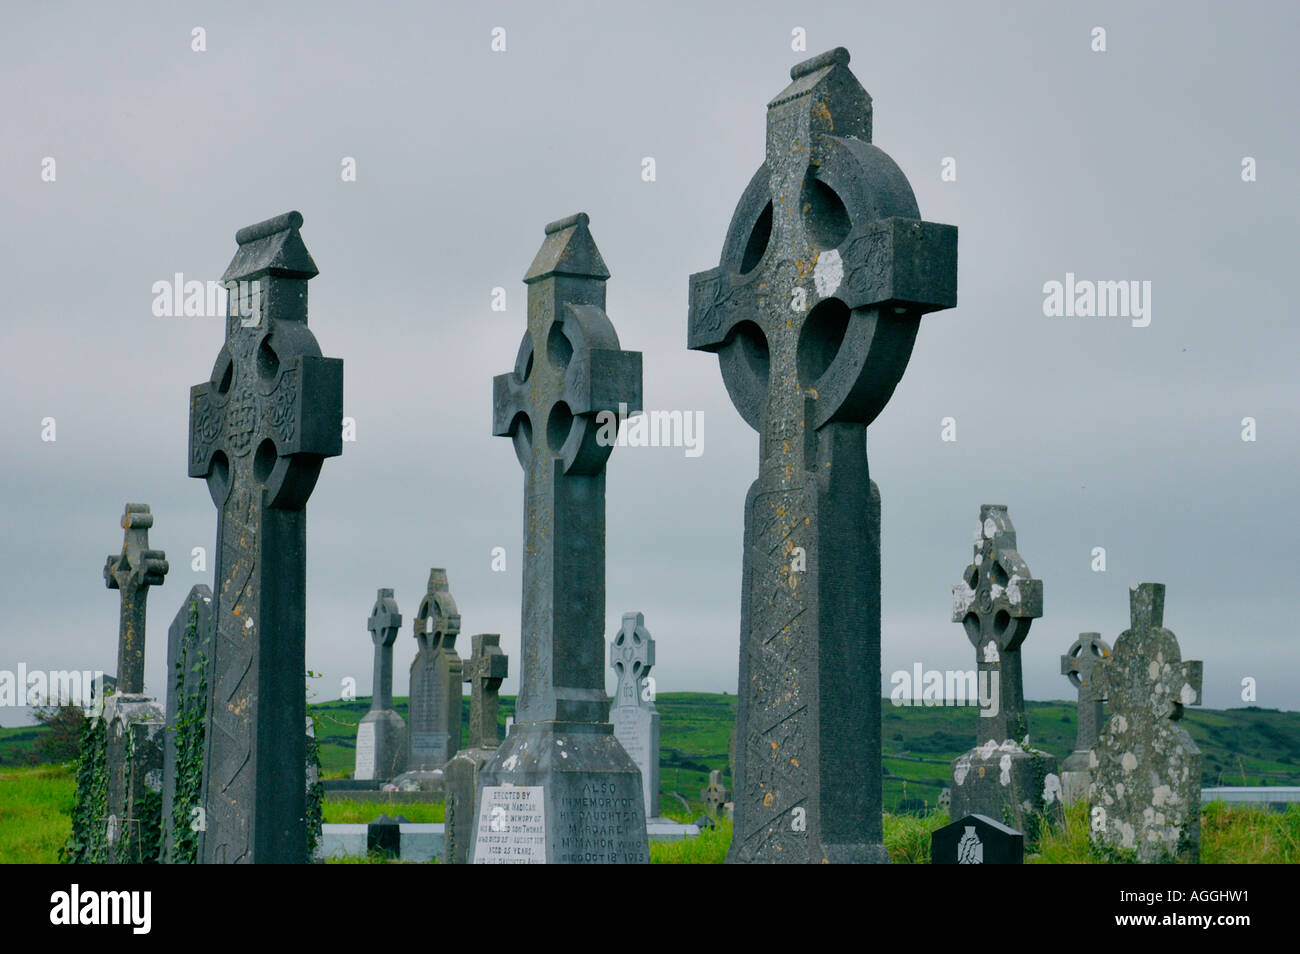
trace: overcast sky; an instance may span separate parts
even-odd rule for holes
[[[897,669],[973,669],[975,653],[949,612],[981,503],[1008,504],[1025,561],[1043,582],[1045,610],[1023,647],[1028,698],[1074,698],[1058,659],[1081,630],[1113,640],[1128,624],[1128,586],[1143,580],[1168,584],[1166,619],[1187,658],[1204,660],[1206,705],[1240,706],[1242,679],[1256,678],[1259,706],[1300,709],[1300,647],[1296,634],[1298,413],[1294,281],[1300,225],[1295,4],[736,3],[450,4],[26,4],[8,11],[0,46],[0,203],[6,300],[0,363],[0,507],[2,511],[0,670],[115,669],[118,595],[103,588],[104,556],[120,551],[123,503],[148,502],[172,571],[149,598],[147,689],[165,694],[166,627],[192,584],[212,581],[216,514],[202,481],[187,478],[188,387],[207,379],[225,333],[222,319],[154,317],[154,282],[218,278],[234,254],[236,229],[293,208],[304,213],[303,239],[321,271],[310,287],[310,324],[325,355],[345,359],[345,415],[356,419],[356,440],[326,464],[308,508],[308,662],[317,699],[337,698],[347,676],[369,693],[372,649],[365,625],[378,587],[392,587],[406,620],[395,651],[396,692],[404,695],[415,646],[409,630],[432,565],[446,567],[468,635],[498,631],[518,681],[523,476],[508,440],[490,435],[492,377],[511,368],[526,318],[523,278],[549,221],[583,210],[610,271],[607,308],[625,348],[643,352],[645,407],[704,413],[704,454],[689,458],[682,448],[615,448],[608,467],[607,635],[627,610],[641,610],[656,641],[658,690],[736,691],[743,496],[757,472],[757,439],[729,402],[713,356],[686,350],[688,275],[716,265],[732,209],[764,153],[765,109],[796,61],[841,44],[875,103],[875,140],[908,175],[924,218],[960,227],[959,307],[925,317],[907,373],[870,433],[870,468],[883,497],[883,687]],[[1151,282],[1151,320],[1046,317],[1043,284],[1078,279]],[[190,552],[208,548],[208,571],[192,572]],[[955,418],[957,441],[941,441],[942,418]],[[490,309],[494,287],[507,289],[505,312]],[[1258,181],[1242,181],[1243,158],[1254,157]],[[507,550],[507,572],[490,567],[496,546]],[[1092,570],[1094,546],[1106,548],[1106,572]],[[505,52],[491,50],[493,27],[505,29]],[[807,52],[791,49],[794,29],[807,31]],[[956,181],[942,181],[944,157],[955,158]],[[1244,417],[1256,420],[1256,441],[1242,441]],[[345,156],[356,160],[356,182],[340,175]],[[643,158],[654,157],[656,180],[642,181]]]

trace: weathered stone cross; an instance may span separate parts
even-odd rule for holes
[[[449,582],[445,568],[431,568],[426,592],[413,622],[413,632],[419,648],[411,669],[408,770],[439,770],[454,755],[459,746],[462,722],[461,689],[463,666],[454,644],[461,628],[461,619],[456,602],[449,589]]]
[[[499,744],[498,723],[498,691],[503,680],[508,674],[508,658],[499,645],[499,634],[475,634],[472,638],[472,655],[464,662],[463,679],[471,685],[470,719],[468,748],[494,748]]]
[[[169,568],[164,551],[148,549],[148,532],[154,521],[148,504],[127,503],[121,521],[125,533],[121,554],[108,556],[103,572],[107,588],[121,590],[116,692],[120,694],[138,694],[143,692],[146,625],[146,606],[149,586],[162,585]]]
[[[640,707],[641,703],[642,684],[654,666],[654,641],[645,628],[643,613],[624,613],[621,629],[611,643],[610,655],[617,681],[614,706]]]
[[[247,281],[254,291],[246,300],[231,291],[225,339],[209,381],[191,388],[189,475],[205,480],[218,512],[212,679],[205,737],[204,809],[206,829],[204,862],[305,862],[305,507],[325,459],[342,452],[342,360],[324,358],[307,324],[307,281],[319,273],[299,234],[302,215],[291,212],[238,231],[239,250],[222,278],[228,286]]]
[[[1104,701],[1098,691],[1095,677],[1111,654],[1110,648],[1097,632],[1081,633],[1068,652],[1061,657],[1061,674],[1067,676],[1078,693],[1076,743],[1073,753],[1087,753],[1095,742],[1100,728]]]
[[[849,53],[840,47],[793,67],[791,84],[768,105],[766,159],[742,194],[728,230],[719,267],[691,276],[688,347],[717,353],[725,386],[742,417],[760,436],[760,470],[746,503],[735,792],[736,826],[729,861],[886,861],[881,825],[880,719],[879,498],[868,472],[865,431],[886,405],[906,367],[922,315],[956,305],[956,228],[922,221],[910,185],[896,164],[872,143],[872,100],[848,69]]]
[[[1028,633],[1033,619],[1042,616],[1042,581],[1035,578],[1017,550],[1016,532],[1004,505],[982,505],[971,564],[964,570],[962,582],[953,586],[953,621],[962,623],[969,640],[976,650],[980,692],[998,693],[997,713],[989,716],[982,710],[977,729],[977,743],[989,740],[1022,742],[1027,732],[1024,703],[1020,647]]]
[[[375,649],[374,658],[371,712],[393,709],[392,692],[392,648],[401,625],[402,619],[391,588],[379,588],[377,598],[367,624]]]

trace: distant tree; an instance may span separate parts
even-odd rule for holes
[[[36,741],[34,755],[37,762],[64,762],[75,761],[79,754],[79,744],[86,717],[82,708],[78,706],[40,706],[33,709],[34,720],[49,731],[39,735]]]

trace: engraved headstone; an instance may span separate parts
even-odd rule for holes
[[[461,625],[461,618],[451,593],[445,568],[431,568],[426,592],[413,623],[413,634],[417,641],[417,654],[410,671],[410,689],[407,772],[439,771],[458,749],[461,737],[461,684],[463,673],[462,662],[454,647]]]
[[[445,766],[445,830],[443,863],[467,863],[472,838],[479,773],[500,744],[498,721],[498,693],[502,681],[508,674],[508,658],[500,647],[498,634],[477,634],[472,637],[472,654],[464,663],[463,679],[471,686],[470,720],[468,746],[453,757]]]
[[[707,812],[712,817],[719,817],[723,812],[723,807],[729,799],[729,793],[722,781],[722,774],[720,770],[711,770],[709,774],[709,780],[707,784],[701,791],[700,796]]]
[[[174,618],[168,632],[167,730],[164,743],[162,807],[162,839],[161,858],[165,863],[195,860],[198,856],[197,844],[203,837],[202,825],[197,825],[202,776],[203,729],[208,681],[207,665],[212,631],[212,591],[205,583],[193,586]]]
[[[957,818],[974,813],[1005,819],[1036,842],[1042,816],[1056,823],[1064,822],[1056,757],[1028,746],[1028,724],[1025,717],[1020,649],[1034,619],[1043,613],[1042,580],[1035,579],[1017,549],[1017,534],[1004,505],[983,505],[976,529],[972,561],[965,569],[961,582],[953,586],[953,621],[961,623],[977,655],[977,679],[980,695],[991,703],[979,707],[976,747],[953,760],[950,816]]]
[[[1022,864],[1024,856],[1024,836],[1019,832],[983,814],[971,814],[954,821],[950,824],[934,831],[931,836],[931,864]]]
[[[1061,673],[1066,676],[1077,691],[1077,720],[1076,741],[1073,752],[1062,763],[1061,776],[1064,803],[1070,805],[1087,798],[1091,779],[1089,767],[1092,747],[1096,740],[1102,721],[1103,701],[1098,693],[1094,678],[1099,668],[1110,656],[1110,648],[1101,638],[1099,633],[1089,632],[1080,634],[1066,654],[1061,657]]]
[[[637,764],[641,772],[647,819],[658,817],[660,778],[659,753],[660,719],[647,678],[655,662],[655,642],[645,627],[643,613],[631,612],[623,615],[621,628],[609,645],[610,666],[615,670],[617,686],[609,714],[615,736]]]
[[[380,588],[367,626],[374,646],[373,684],[371,708],[358,725],[354,771],[354,779],[391,779],[403,771],[406,757],[405,724],[393,708],[392,687],[393,647],[402,619],[391,588]]]
[[[848,68],[848,52],[840,47],[792,67],[792,82],[768,104],[766,160],[745,189],[733,215],[718,267],[690,277],[689,348],[717,353],[727,391],[744,420],[759,433],[759,472],[745,503],[739,683],[735,769],[735,830],[729,862],[888,862],[882,839],[880,704],[880,503],[866,455],[866,428],[882,411],[905,370],[922,315],[956,305],[956,228],[922,221],[908,180],[891,158],[872,144],[872,100]]]
[[[106,814],[112,820],[107,857],[110,863],[136,863],[156,861],[155,839],[160,820],[154,813],[158,805],[147,797],[149,792],[161,792],[165,714],[156,701],[143,693],[144,658],[146,641],[146,605],[149,587],[162,585],[169,568],[163,551],[149,549],[148,532],[154,521],[148,505],[127,503],[120,521],[125,536],[120,554],[108,556],[103,572],[106,587],[120,591],[120,616],[116,692],[107,698],[103,714],[106,726],[105,765],[107,773]]]
[[[1184,706],[1201,704],[1203,662],[1183,661],[1175,633],[1163,627],[1165,584],[1143,583],[1130,589],[1131,626],[1117,637],[1111,658],[1100,667],[1095,677],[1097,691],[1108,704],[1110,718],[1092,748],[1091,783],[1089,792],[1091,837],[1095,843],[1135,854],[1136,860],[1147,864],[1168,861],[1199,862],[1202,754],[1181,722]]]
[[[206,863],[301,863],[306,859],[305,782],[305,701],[306,505],[325,459],[342,453],[342,360],[323,357],[307,322],[307,283],[318,271],[299,234],[303,216],[291,212],[237,231],[238,251],[222,278],[231,289],[225,339],[209,380],[191,389],[189,475],[204,479],[218,512],[214,621],[203,790],[206,828],[202,860]]]
[[[616,439],[619,411],[641,409],[641,354],[621,350],[617,335],[604,309],[607,270],[589,230],[587,214],[581,213],[546,226],[546,237],[524,280],[528,287],[528,321],[513,371],[494,378],[493,434],[510,437],[524,474],[524,541],[521,676],[515,719],[507,738],[480,774],[479,810],[471,855],[475,863],[524,859],[552,863],[649,863],[646,818],[639,769],[613,735],[604,688],[605,534],[605,465]],[[516,812],[509,806],[522,790],[534,792],[533,800]]]

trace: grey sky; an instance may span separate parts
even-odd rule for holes
[[[150,596],[147,688],[162,695],[166,627],[191,584],[211,580],[215,513],[203,483],[186,477],[188,387],[207,378],[224,334],[220,319],[153,317],[154,281],[217,278],[233,256],[235,229],[293,208],[304,213],[303,237],[322,273],[311,283],[310,322],[325,355],[345,359],[345,414],[357,420],[357,440],[326,465],[308,509],[308,658],[318,699],[336,698],[345,676],[369,692],[371,651],[365,624],[378,586],[392,586],[406,619],[396,650],[396,693],[406,693],[411,624],[431,565],[445,566],[468,634],[498,631],[518,678],[522,475],[508,441],[490,436],[491,376],[510,369],[525,321],[523,276],[549,221],[583,209],[610,270],[607,307],[625,348],[644,352],[646,407],[704,412],[704,455],[688,459],[681,448],[616,448],[609,464],[607,635],[625,610],[640,609],[658,644],[658,689],[735,692],[743,496],[756,471],[757,439],[729,403],[713,356],[685,351],[688,275],[716,265],[731,210],[763,154],[765,106],[800,59],[842,44],[875,104],[875,140],[909,176],[924,218],[960,227],[959,307],[925,318],[907,374],[870,434],[870,466],[883,494],[884,670],[973,668],[973,650],[948,614],[981,502],[1008,504],[1026,562],[1044,582],[1045,612],[1025,643],[1025,685],[1029,698],[1073,698],[1057,660],[1082,629],[1113,638],[1126,626],[1130,583],[1167,583],[1167,619],[1187,658],[1204,659],[1206,705],[1241,705],[1241,679],[1257,678],[1259,705],[1300,709],[1300,654],[1295,646],[1298,331],[1292,298],[1298,225],[1297,8],[1292,4],[651,4],[518,4],[469,11],[442,4],[353,5],[325,13],[315,3],[29,6],[7,12],[0,59],[0,205],[8,297],[0,356],[0,504],[6,529],[0,576],[0,670],[115,668],[117,599],[99,576],[106,555],[120,549],[123,502],[149,502],[172,573]],[[1081,279],[1151,281],[1152,320],[1044,317],[1042,286],[1070,271]],[[190,571],[192,547],[209,549],[208,572]],[[1258,160],[1258,182],[1241,181],[1242,157]],[[508,289],[506,313],[489,309],[494,286]],[[508,572],[490,570],[494,546],[508,550]],[[957,442],[939,440],[943,417],[957,419]],[[1107,29],[1107,52],[1090,50],[1092,27]],[[807,29],[807,53],[791,51],[792,28]],[[1106,547],[1107,572],[1089,569],[1094,546]],[[57,419],[57,441],[41,441],[41,418]],[[506,52],[489,50],[494,26],[506,28]],[[340,181],[345,156],[357,159],[357,182]],[[191,51],[193,27],[206,28],[207,52]],[[1240,439],[1246,416],[1257,419],[1258,441]],[[40,179],[45,156],[57,160],[56,182]],[[947,156],[957,159],[956,182],[939,179]],[[641,181],[645,156],[656,160],[657,181]]]

